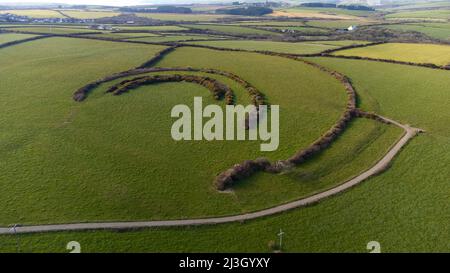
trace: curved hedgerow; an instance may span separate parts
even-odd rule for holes
[[[125,80],[117,84],[110,87],[106,92],[111,93],[115,95],[120,95],[130,90],[135,89],[141,86],[145,85],[149,85],[157,83],[172,82],[186,82],[195,83],[203,86],[212,92],[215,99],[219,100],[224,98],[227,104],[233,104],[234,100],[234,94],[232,90],[226,85],[212,78],[194,75],[167,74],[169,75],[154,75],[138,77],[129,80]]]

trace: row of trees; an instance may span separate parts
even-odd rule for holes
[[[339,5],[331,3],[313,2],[311,3],[303,3],[299,6],[306,7],[326,8],[337,8],[351,10],[356,10],[371,11],[375,11],[375,9],[371,7],[363,5],[349,4],[351,5]]]
[[[244,16],[261,16],[272,13],[274,11],[270,8],[264,7],[248,6],[250,7],[234,8],[229,8],[217,9],[215,12],[219,14],[239,15]]]
[[[190,8],[186,7],[171,6],[167,5],[168,6],[159,6],[155,8],[147,8],[129,7],[125,7],[118,9],[123,12],[144,13],[174,13],[189,14],[193,12]]]

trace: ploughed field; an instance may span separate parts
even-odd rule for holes
[[[26,224],[124,220],[175,219],[236,214],[265,208],[297,199],[339,184],[368,168],[385,153],[401,134],[399,129],[369,121],[357,121],[325,152],[288,173],[278,174],[259,173],[234,185],[232,193],[219,193],[212,184],[216,175],[237,163],[263,156],[273,160],[286,159],[299,150],[308,146],[330,128],[340,117],[345,109],[347,95],[341,83],[327,73],[302,62],[280,57],[244,52],[228,52],[203,48],[181,47],[168,54],[155,66],[176,67],[211,68],[234,73],[258,88],[272,105],[280,105],[280,148],[273,152],[259,152],[259,142],[216,141],[176,142],[170,137],[170,130],[174,120],[170,116],[171,107],[178,104],[192,105],[194,96],[202,96],[204,105],[217,103],[223,107],[226,103],[214,100],[207,89],[191,83],[167,83],[141,87],[120,96],[105,94],[106,89],[122,79],[100,85],[82,102],[74,102],[71,95],[79,88],[94,80],[141,65],[165,47],[156,45],[121,43],[72,38],[46,38],[2,49],[1,62],[10,64],[1,68],[2,113],[0,123],[2,128],[0,152],[4,162],[1,166],[2,200],[1,225],[19,223]],[[188,73],[212,77],[228,85],[236,94],[236,103],[251,104],[250,97],[242,86],[223,76],[194,72]]]

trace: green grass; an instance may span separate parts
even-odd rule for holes
[[[272,32],[266,30],[237,26],[225,25],[203,24],[197,24],[193,25],[183,25],[189,28],[196,29],[208,30],[217,32],[222,33],[230,34],[249,35],[271,35],[269,36],[279,35],[278,33]]]
[[[26,10],[0,10],[0,13],[7,13],[14,14],[20,16],[27,16],[33,18],[67,18],[54,10],[38,9],[28,9]]]
[[[0,218],[3,226],[14,222],[29,223],[177,218],[238,213],[268,206],[294,199],[310,193],[311,187],[286,176],[274,184],[272,175],[261,175],[248,182],[252,190],[244,184],[233,194],[219,194],[212,188],[212,180],[217,173],[243,160],[260,157],[259,144],[254,142],[174,142],[169,135],[172,121],[169,114],[173,105],[192,102],[192,96],[205,94],[206,103],[211,103],[209,92],[200,87],[190,84],[165,84],[146,87],[120,97],[102,95],[101,89],[97,91],[83,103],[74,103],[70,97],[75,90],[93,79],[132,67],[152,56],[158,47],[73,39],[50,39],[46,42],[38,41],[3,50],[1,62],[15,64],[2,67],[2,108],[4,112],[0,126],[9,130],[2,130],[0,150],[5,163],[0,166],[2,190],[8,197],[2,198],[0,202],[4,209]],[[305,64],[282,58],[237,52],[224,55],[221,51],[190,48],[182,48],[168,56],[160,66],[178,66],[209,67],[235,72],[262,89],[271,103],[282,105],[280,147],[276,152],[263,154],[273,159],[286,158],[302,147],[307,146],[331,126],[342,113],[345,103],[345,93],[342,86],[327,74]],[[329,183],[316,184],[318,190]],[[18,168],[27,170],[23,172],[12,171]],[[26,74],[16,72],[25,70],[30,71]]]
[[[450,24],[446,23],[448,24],[442,23],[443,24],[435,23],[422,23],[420,24],[399,24],[389,25],[383,26],[386,28],[403,31],[415,31],[420,32],[433,38],[445,40],[450,40]]]
[[[218,39],[222,39],[224,38],[220,36],[216,36],[196,35],[167,35],[165,36],[153,37],[137,38],[133,38],[128,40],[136,41],[155,42],[174,42],[178,41],[199,40],[207,40]]]
[[[271,26],[267,27],[261,27],[261,28],[269,30],[273,29],[276,30],[282,30],[280,31],[287,30],[291,30],[307,34],[312,33],[320,33],[325,34],[329,32],[328,30],[316,28],[301,26]]]
[[[362,43],[359,41],[334,41],[312,42],[301,42],[297,43],[281,42],[266,41],[246,40],[227,40],[223,41],[204,41],[188,42],[189,44],[193,44],[206,45],[221,48],[241,49],[245,50],[258,51],[270,51],[283,53],[298,54],[310,54],[319,53],[325,50],[330,49],[337,48],[341,46]]]
[[[305,236],[300,236],[304,230],[316,225],[304,223],[300,224],[305,213],[312,209],[306,208],[261,220],[253,221],[243,224],[229,224],[212,227],[156,229],[121,233],[106,231],[58,233],[33,235],[20,235],[22,252],[65,252],[65,244],[73,239],[81,243],[83,252],[178,252],[201,251],[212,252],[219,251],[226,252],[233,251],[268,252],[267,243],[271,240],[276,239],[276,233],[281,227],[287,234],[286,251],[297,251],[308,246],[304,244]],[[371,120],[359,119],[354,122],[337,142],[319,158],[288,175],[291,179],[314,188],[313,184],[334,180],[345,179],[373,163],[374,158],[381,155],[398,137],[401,130],[391,126],[386,126]],[[0,252],[17,252],[15,239],[9,236],[3,236],[0,245]],[[245,243],[236,241],[235,231],[246,237]],[[252,191],[255,185],[249,185],[245,190]],[[340,170],[336,171],[336,165],[343,166]],[[364,245],[361,245],[360,251],[364,251]],[[261,193],[255,192],[255,198]],[[323,177],[316,177],[320,173]],[[326,227],[322,226],[320,231]]]
[[[0,33],[0,45],[3,44],[14,41],[21,40],[33,37],[35,37],[35,35],[24,34],[6,33]]]
[[[268,252],[268,240],[276,240],[280,227],[284,232],[284,252],[368,252],[366,244],[374,240],[381,242],[381,252],[449,252],[450,230],[447,219],[450,212],[450,199],[448,192],[450,133],[448,122],[450,95],[447,91],[450,81],[447,71],[376,62],[327,58],[308,58],[349,75],[359,92],[361,108],[373,110],[406,123],[426,129],[426,133],[413,140],[400,153],[389,170],[340,195],[323,201],[317,205],[253,221],[241,223],[202,227],[152,229],[132,232],[113,232],[107,231],[37,234],[20,236],[23,250],[65,252],[67,241],[76,240],[82,244],[82,251],[125,252],[171,252]],[[15,237],[4,236],[1,241],[4,251],[16,251]],[[361,126],[371,121],[359,120]],[[352,129],[344,132],[343,139],[350,133]]]
[[[124,33],[105,32],[101,34],[90,34],[85,36],[90,37],[98,37],[103,38],[122,39],[126,39],[141,38],[145,37],[147,38],[151,38],[162,37],[158,34],[148,33],[134,33],[136,32],[128,33]]]
[[[186,30],[187,28],[179,26],[171,25],[166,25],[162,26],[116,26],[121,30],[125,30],[129,31],[133,30],[134,31],[179,31]]]
[[[362,20],[310,20],[312,21],[307,21],[305,24],[308,26],[320,27],[324,28],[337,29],[347,29],[349,26],[354,25],[363,25],[368,24],[374,22]]]
[[[450,64],[450,46],[446,45],[426,44],[389,43],[388,43],[379,45],[361,48],[357,48],[335,52],[334,55],[353,56],[368,57],[373,58],[386,59],[409,62],[420,63],[432,63],[438,65],[446,65]]]
[[[211,21],[216,21],[220,19],[222,19],[226,17],[234,17],[230,15],[207,14],[184,14],[162,13],[137,13],[136,15],[140,17],[144,17],[158,20],[169,21],[183,21],[187,22],[187,21],[191,22],[204,21],[206,22]]]
[[[450,19],[450,9],[438,9],[436,10],[430,10],[410,11],[400,12],[386,15],[387,20],[388,19],[408,19],[412,18],[429,19]]]

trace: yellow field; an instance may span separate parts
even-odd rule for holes
[[[20,16],[27,16],[33,18],[65,18],[64,16],[57,12],[53,10],[35,9],[30,9],[28,10],[1,10],[0,13],[5,14],[3,13],[7,13],[14,14]]]
[[[95,19],[99,18],[116,16],[120,14],[121,13],[109,11],[92,11],[72,10],[61,10],[61,12],[62,12],[68,16],[71,17],[79,19]]]
[[[334,55],[353,56],[376,58],[418,63],[432,63],[438,65],[450,65],[450,46],[445,45],[425,44],[392,43],[378,45],[361,48],[357,48],[335,52]]]
[[[279,10],[267,15],[269,16],[282,17],[288,17],[293,18],[297,17],[310,18],[333,19],[352,19],[356,18],[354,16],[342,15],[338,15],[326,14],[317,12],[301,11],[287,11]]]

